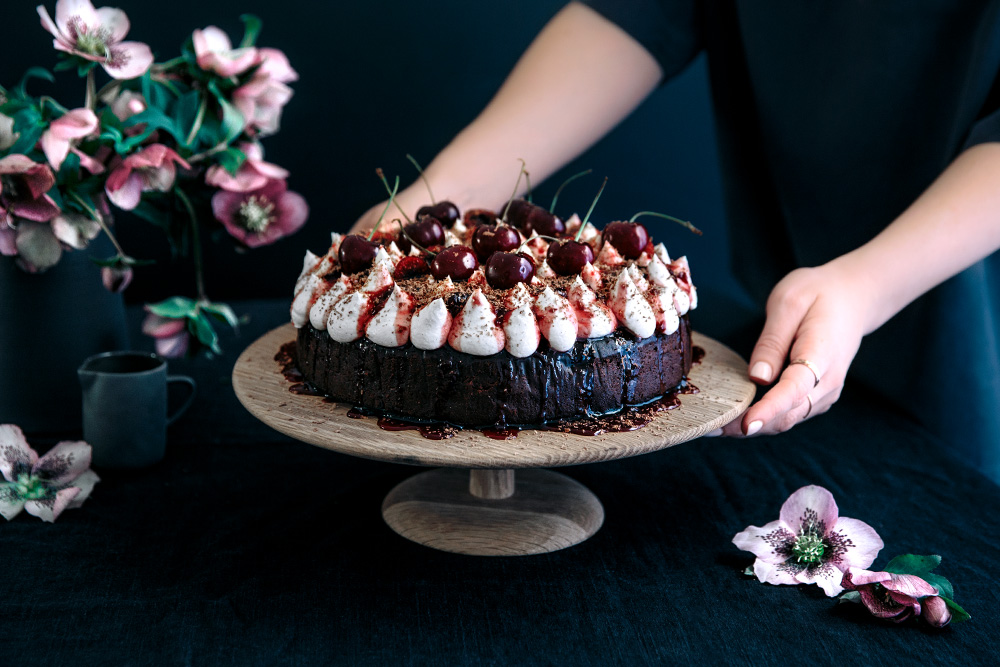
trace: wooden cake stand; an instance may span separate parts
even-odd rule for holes
[[[602,504],[592,492],[567,476],[543,468],[605,461],[648,453],[700,437],[738,417],[749,406],[756,389],[747,378],[746,364],[736,353],[715,340],[694,332],[694,344],[705,351],[703,359],[692,368],[689,379],[699,393],[680,395],[681,407],[658,414],[651,423],[635,431],[588,436],[526,429],[510,440],[495,440],[476,430],[461,430],[449,439],[429,440],[415,431],[382,431],[375,418],[348,418],[349,404],[327,403],[320,397],[292,393],[275,356],[282,344],[296,339],[295,327],[288,323],[262,336],[241,354],[232,373],[235,394],[250,413],[279,432],[310,444],[366,459],[440,468],[418,474],[397,485],[383,501],[382,512],[386,523],[401,536],[436,549],[471,555],[522,555],[552,552],[584,541],[602,526],[604,515]]]

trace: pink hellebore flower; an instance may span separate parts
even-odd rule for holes
[[[912,615],[921,615],[921,597],[934,596],[937,600],[938,589],[916,575],[869,571],[858,567],[852,567],[843,575],[842,584],[844,589],[859,592],[863,603],[874,616],[900,623]]]
[[[99,127],[99,121],[92,110],[84,108],[78,108],[70,111],[52,122],[49,127],[42,135],[40,141],[42,149],[50,165],[56,170],[60,168],[71,148],[71,142],[76,139],[80,139],[93,133]],[[78,155],[89,160],[89,157],[75,150]]]
[[[811,485],[799,489],[786,500],[780,511],[780,518],[762,527],[751,526],[734,537],[733,542],[740,549],[754,553],[757,557],[752,570],[760,582],[775,584],[817,584],[831,598],[842,591],[841,581],[845,572],[852,567],[864,568],[871,565],[884,544],[873,528],[861,521],[839,516],[839,510],[831,493],[823,487]]]
[[[105,190],[112,203],[125,210],[132,210],[139,204],[143,192],[152,191],[166,192],[173,186],[176,175],[175,163],[189,169],[190,165],[173,150],[161,144],[151,144],[140,151],[127,157],[111,172],[106,181]]]
[[[1,424],[0,429],[0,471],[7,483],[0,483],[0,514],[8,520],[13,519],[22,509],[44,521],[53,522],[64,509],[80,507],[90,494],[99,477],[89,469],[91,458],[91,446],[81,441],[68,441],[60,442],[41,458],[28,444],[21,429],[14,424]]]
[[[274,134],[279,130],[282,109],[292,96],[293,92],[287,83],[298,79],[298,74],[291,67],[286,55],[279,50],[270,48],[260,48],[259,53],[259,67],[250,80],[233,92],[233,103],[246,120],[247,129],[255,131],[262,136]]]
[[[226,77],[238,75],[244,72],[255,64],[258,58],[257,48],[247,47],[233,49],[232,44],[227,34],[216,26],[210,26],[202,30],[194,30],[192,39],[198,65],[204,70],[212,71],[221,76]]]
[[[167,358],[179,358],[184,356],[188,349],[190,341],[190,335],[187,329],[186,318],[166,318],[150,312],[144,320],[142,326],[143,333],[155,339],[155,348],[158,355]]]
[[[141,94],[127,90],[123,90],[111,102],[110,107],[112,112],[118,120],[123,122],[136,115],[146,110],[147,106],[145,99]],[[134,130],[134,127],[127,130]]]
[[[205,181],[209,185],[231,192],[247,192],[262,188],[271,180],[285,180],[289,175],[288,171],[276,165],[263,161],[263,151],[260,145],[255,143],[243,143],[237,147],[248,157],[233,176],[220,165],[214,165],[207,170]]]
[[[19,154],[12,154],[0,159],[0,223],[5,222],[13,228],[13,217],[39,222],[47,222],[59,213],[59,208],[47,193],[56,182],[52,171],[47,165],[36,163],[25,155]]]
[[[299,193],[287,191],[287,184],[282,180],[271,180],[261,188],[249,192],[239,193],[221,190],[212,197],[212,207],[215,218],[222,223],[228,232],[245,246],[252,248],[272,243],[282,237],[294,233],[305,223],[309,212],[307,203]]]
[[[53,44],[54,48],[100,64],[114,79],[134,79],[145,73],[153,62],[153,55],[148,45],[143,43],[122,41],[129,31],[130,24],[126,14],[121,9],[105,7],[95,9],[90,0],[57,0],[54,22],[43,5],[36,7],[43,27],[55,37]]]

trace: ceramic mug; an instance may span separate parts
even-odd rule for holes
[[[150,465],[162,460],[165,454],[166,428],[186,410],[194,399],[196,382],[188,376],[168,375],[166,361],[151,352],[113,351],[94,355],[86,359],[77,371],[82,390],[83,428],[84,440],[92,446],[93,453],[92,462],[97,467],[137,468]],[[178,410],[168,417],[167,404],[167,387],[169,383],[183,383],[189,386],[190,394]]]

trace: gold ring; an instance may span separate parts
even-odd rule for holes
[[[820,379],[820,375],[814,364],[808,360],[803,358],[792,360],[789,364],[789,366],[799,364],[806,366],[813,374],[815,378],[814,388],[819,385]]]
[[[808,393],[805,398],[808,402],[808,408],[805,414],[802,418],[803,421],[808,418],[811,413],[813,409],[813,403],[810,395]]]

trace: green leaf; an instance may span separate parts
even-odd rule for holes
[[[847,591],[842,594],[838,599],[838,603],[861,603],[861,597],[859,591]]]
[[[239,319],[231,307],[223,303],[203,303],[201,309],[206,312],[211,316],[223,323],[228,324],[232,329],[237,329],[239,325]]]
[[[930,572],[918,575],[928,583],[937,588],[941,597],[954,597],[954,590],[950,581],[943,576],[935,573],[928,573]]]
[[[951,599],[945,596],[941,596],[950,610],[952,611],[952,622],[962,622],[971,619],[971,615],[955,602]]]
[[[193,128],[201,101],[201,97],[197,91],[190,91],[180,97],[177,101],[173,115],[175,122],[177,128],[183,131],[188,128]],[[181,141],[183,144],[191,130],[187,130],[186,135]]]
[[[249,14],[245,14],[240,16],[241,21],[243,21],[245,27],[244,35],[239,47],[249,47],[254,46],[262,27],[262,22],[257,16]]]
[[[41,67],[30,67],[25,73],[13,91],[20,97],[24,98],[28,97],[26,90],[26,86],[29,80],[33,78],[39,78],[44,79],[50,82],[54,82],[55,78],[53,74],[47,70]]]
[[[148,304],[146,307],[149,312],[164,317],[177,319],[180,318],[193,318],[197,315],[198,307],[196,302],[192,299],[183,297],[175,296],[155,304]]]
[[[82,78],[87,76],[87,75],[93,68],[97,66],[96,62],[78,59],[77,64],[77,72],[78,76]]]
[[[924,556],[909,554],[905,554],[893,558],[885,568],[884,571],[897,574],[910,574],[920,576],[930,572],[940,564],[942,559],[940,555],[934,555]]]
[[[102,113],[100,117],[101,126],[106,130],[116,130],[120,135],[124,129],[124,126],[121,120],[109,109],[105,109]]]
[[[247,157],[245,153],[234,147],[230,147],[214,155],[214,160],[224,168],[228,172],[234,176],[236,172],[245,161]]]
[[[209,83],[209,89],[215,97],[223,112],[222,121],[223,136],[220,142],[228,143],[235,139],[242,133],[245,122],[245,120],[239,111],[220,91],[215,80]]]
[[[204,314],[200,312],[192,316],[188,315],[188,325],[189,329],[201,343],[207,347],[216,354],[221,354],[222,351],[218,343],[218,336],[213,327],[210,321]]]
[[[57,72],[64,71],[76,68],[77,64],[73,58],[67,56],[64,60],[62,60],[56,64],[52,69]]]
[[[9,154],[17,153],[26,154],[30,152],[37,143],[45,128],[45,126],[37,125],[21,131],[18,140],[10,148],[7,152]]]

